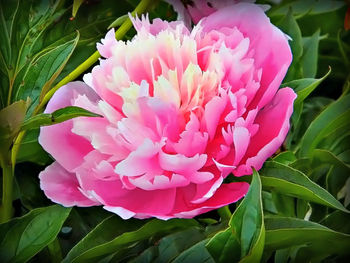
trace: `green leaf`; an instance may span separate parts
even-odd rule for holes
[[[264,189],[271,189],[274,191],[287,195],[299,198],[320,204],[340,210],[346,212],[348,212],[339,201],[338,201],[328,192],[317,184],[310,180],[306,175],[299,171],[291,167],[271,161],[266,161],[264,167],[260,170],[262,185]]]
[[[116,215],[112,215],[104,220],[100,223],[71,249],[65,258],[63,262],[71,262],[80,255],[84,253],[89,250],[104,244],[111,241],[116,237],[126,232],[137,230],[143,223],[139,220],[130,220],[126,221]],[[80,219],[83,220],[83,218]]]
[[[20,262],[26,262],[55,239],[68,215],[69,215],[71,209],[56,205],[53,206],[35,209],[29,213],[22,217],[14,219],[10,221],[0,225],[0,258],[3,263],[9,262],[13,263]]]
[[[273,158],[273,161],[283,164],[285,164],[287,165],[296,161],[296,157],[294,153],[290,151],[285,151],[278,154],[278,155]]]
[[[350,235],[337,232],[319,224],[295,218],[281,217],[265,218],[266,232],[265,246],[266,252],[280,249],[289,248],[294,246],[303,245],[299,250],[295,262],[309,262],[312,260],[320,260],[331,255],[346,255],[350,253]]]
[[[181,253],[174,261],[171,262],[176,263],[189,263],[198,262],[213,263],[215,262],[206,248],[205,244],[209,241],[207,239],[200,242]]]
[[[261,184],[258,173],[254,171],[251,185],[247,194],[230,219],[229,228],[223,231],[218,233],[212,238],[210,240],[206,246],[208,250],[216,262],[237,262],[240,258],[242,262],[258,262],[262,255],[264,244],[265,232],[263,218],[263,213],[261,193]]]
[[[320,30],[318,30],[309,38],[303,38],[303,54],[301,58],[301,62],[303,69],[303,77],[306,78],[314,78],[316,75],[317,71],[318,53],[318,49],[320,38]]]
[[[94,262],[115,251],[122,249],[135,243],[136,242],[141,241],[156,235],[162,236],[175,231],[198,225],[197,221],[191,220],[187,220],[175,219],[164,221],[153,219],[155,220],[150,221],[137,230],[123,233],[119,235],[114,235],[114,239],[103,241],[99,244],[95,245],[95,239],[100,235],[100,229],[104,229],[104,231],[110,231],[112,224],[115,229],[115,225],[105,221],[103,222],[91,232],[89,233],[87,237],[77,244],[67,256],[64,260],[64,262]],[[89,247],[85,244],[91,244],[93,241],[93,245]],[[130,222],[128,221],[125,226],[128,226]],[[110,225],[107,228],[106,225]]]
[[[41,54],[30,63],[28,68],[24,71],[19,72],[19,77],[17,82],[15,80],[13,92],[13,100],[33,98],[33,100],[29,109],[29,114],[33,111],[35,106],[39,103],[39,98],[43,96],[51,87],[53,83],[63,69],[74,50],[79,40],[79,34],[77,34],[75,38],[69,41],[54,47],[48,51],[42,51]]]
[[[47,113],[39,114],[32,117],[24,121],[21,127],[21,130],[24,130],[35,129],[41,126],[45,126],[57,124],[73,118],[80,117],[102,117],[101,115],[94,113],[79,107],[73,106],[67,106],[69,107],[62,108],[55,111],[49,114]]]
[[[301,141],[300,149],[299,153],[300,157],[306,157],[311,155],[313,151],[322,140],[330,133],[335,129],[339,129],[341,127],[349,127],[350,123],[350,93],[340,98],[334,102],[321,112],[311,124],[305,133]]]
[[[331,68],[323,77],[318,79],[310,78],[306,78],[295,80],[285,83],[282,84],[282,87],[290,87],[297,93],[297,97],[295,101],[294,105],[302,102],[309,96],[312,91],[314,91],[321,82],[328,77],[331,72]]]

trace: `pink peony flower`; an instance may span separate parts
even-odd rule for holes
[[[249,185],[244,182],[222,183],[231,172],[236,176],[252,174],[252,167],[259,170],[267,159],[282,145],[288,131],[295,93],[289,88],[278,89],[292,59],[290,48],[284,34],[269,21],[262,9],[252,4],[241,3],[218,11],[205,18],[190,32],[182,22],[167,22],[156,18],[151,25],[147,18],[133,20],[137,33],[130,42],[116,41],[112,29],[97,47],[104,59],[88,74],[84,76],[84,82],[71,82],[57,91],[46,108],[46,113],[70,105],[78,106],[103,115],[103,118],[80,117],[60,124],[41,128],[40,144],[57,160],[40,174],[41,187],[50,199],[65,206],[87,206],[100,205],[126,219],[131,217],[142,218],[154,217],[165,219],[176,217],[189,218],[237,201],[247,193]]]

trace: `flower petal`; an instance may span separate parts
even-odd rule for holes
[[[76,205],[79,206],[89,206],[98,205],[98,203],[94,201],[87,198],[79,189],[79,184],[75,174],[69,172],[56,162],[55,162],[42,171],[39,176],[40,180],[40,188],[44,191],[46,196],[54,202],[61,204],[64,206],[68,207]]]

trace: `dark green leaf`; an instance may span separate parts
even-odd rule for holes
[[[288,81],[301,78],[303,77],[302,68],[300,63],[300,59],[303,53],[302,35],[299,27],[292,13],[292,9],[289,9],[288,13],[284,17],[277,25],[283,32],[291,37],[290,44],[293,56],[293,60],[290,66],[284,81]]]
[[[47,152],[45,152],[40,144],[39,145],[38,138],[40,129],[38,128],[39,129],[35,129],[27,130],[27,131],[24,138],[21,142],[20,150],[18,152],[16,161],[17,163],[26,162],[33,162],[40,165],[44,165],[48,164],[52,160],[49,156]]]
[[[324,205],[347,212],[348,212],[339,201],[338,201],[329,193],[324,189],[309,179],[306,175],[299,171],[295,169],[285,165],[270,161],[266,161],[264,165],[260,172],[261,176],[260,177],[262,182],[263,188],[272,190],[287,195],[318,203]]]
[[[3,263],[9,262],[13,263],[20,262],[26,262],[46,246],[53,241],[59,232],[65,220],[68,216],[70,212],[70,208],[65,208],[58,205],[48,207],[35,209],[21,218],[16,218],[6,223],[0,225],[0,258]]]
[[[35,129],[41,126],[45,126],[52,125],[63,122],[70,119],[78,117],[102,117],[101,115],[94,113],[91,112],[82,108],[74,106],[70,106],[63,108],[55,111],[50,114],[46,113],[36,115],[24,121],[21,127],[21,130]]]

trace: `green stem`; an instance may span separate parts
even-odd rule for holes
[[[12,207],[13,179],[13,172],[12,165],[8,162],[2,158],[1,159],[1,163],[3,180],[3,184],[2,201],[0,212],[0,223],[3,223],[11,219],[12,215]]]
[[[217,210],[219,215],[221,219],[221,221],[229,221],[232,215],[231,210],[230,212],[229,206],[225,206],[223,207],[222,207]]]

